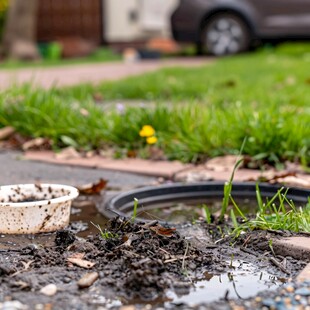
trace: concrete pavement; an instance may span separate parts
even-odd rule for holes
[[[138,75],[149,72],[155,71],[162,68],[173,67],[198,67],[208,64],[214,60],[207,58],[202,57],[198,58],[179,58],[156,60],[145,60],[132,63],[120,62],[111,62],[87,64],[72,65],[53,67],[40,67],[5,70],[0,70],[0,90],[6,89],[15,85],[19,85],[27,83],[47,89],[57,86],[60,87],[67,86],[71,86],[83,83],[89,83],[96,84],[100,82],[118,80],[126,77]]]

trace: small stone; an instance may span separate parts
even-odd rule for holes
[[[296,296],[297,295],[306,296],[310,296],[310,289],[308,288],[302,287],[304,288],[300,288],[295,291]]]
[[[15,300],[11,300],[13,301],[5,301],[2,305],[1,309],[4,310],[25,310],[29,309],[28,306],[27,306],[23,304],[19,301]]]
[[[291,305],[291,298],[290,297],[286,297],[285,299],[284,297],[284,303],[287,305]]]
[[[15,133],[15,129],[13,127],[7,126],[8,127],[1,128],[0,131],[0,140],[4,140],[8,138]]]
[[[262,298],[258,296],[258,297],[255,298],[255,302],[261,302],[262,300]]]
[[[41,293],[47,296],[54,296],[56,294],[57,290],[57,286],[54,284],[49,284],[45,286],[46,287],[41,288],[40,293]]]
[[[269,299],[264,300],[262,303],[263,306],[270,307],[274,307],[276,303],[275,302],[273,299],[269,298]]]
[[[301,299],[301,295],[296,295],[295,298],[295,300],[299,301]]]
[[[290,293],[294,292],[294,287],[292,286],[287,286],[286,289],[286,291]]]
[[[63,280],[64,283],[69,283],[73,280],[69,277],[64,277]]]
[[[135,310],[136,309],[135,306],[131,305],[125,305],[127,306],[123,306],[119,309],[122,310]]]
[[[85,288],[89,287],[98,279],[99,275],[97,272],[92,272],[84,275],[77,283],[78,287],[81,288]]]

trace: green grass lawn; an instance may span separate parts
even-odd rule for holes
[[[42,136],[51,138],[58,147],[70,144],[82,149],[100,149],[110,145],[119,150],[136,150],[142,156],[147,156],[151,146],[146,144],[145,139],[139,136],[139,132],[143,125],[150,125],[155,129],[158,140],[155,146],[163,150],[169,159],[177,159],[188,162],[228,153],[236,154],[246,136],[247,140],[243,152],[259,160],[278,164],[286,160],[302,162],[306,167],[310,162],[310,44],[285,44],[273,49],[266,49],[250,54],[223,58],[210,65],[192,69],[170,68],[116,82],[105,83],[98,86],[84,85],[63,89],[55,89],[48,91],[34,90],[29,87],[9,90],[0,96],[0,126],[11,125],[25,135],[35,137]],[[134,107],[118,106],[114,108],[105,109],[105,102],[111,100],[121,101],[128,99],[142,100],[145,104]],[[100,94],[104,100],[102,104],[95,104],[94,96]],[[149,105],[149,101],[157,103]]]

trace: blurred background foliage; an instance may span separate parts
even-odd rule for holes
[[[6,15],[8,8],[9,4],[9,0],[0,0],[0,39],[1,41],[4,29]]]

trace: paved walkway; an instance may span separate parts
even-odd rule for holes
[[[104,81],[108,81],[115,80],[148,72],[155,71],[161,68],[168,67],[196,67],[206,65],[213,60],[209,58],[176,58],[174,59],[169,59],[146,61],[141,61],[134,63],[117,62],[70,65],[58,67],[30,68],[11,70],[0,70],[0,89],[5,89],[13,85],[19,85],[24,83],[28,83],[48,89],[54,86],[71,86],[83,83],[98,83]]]

